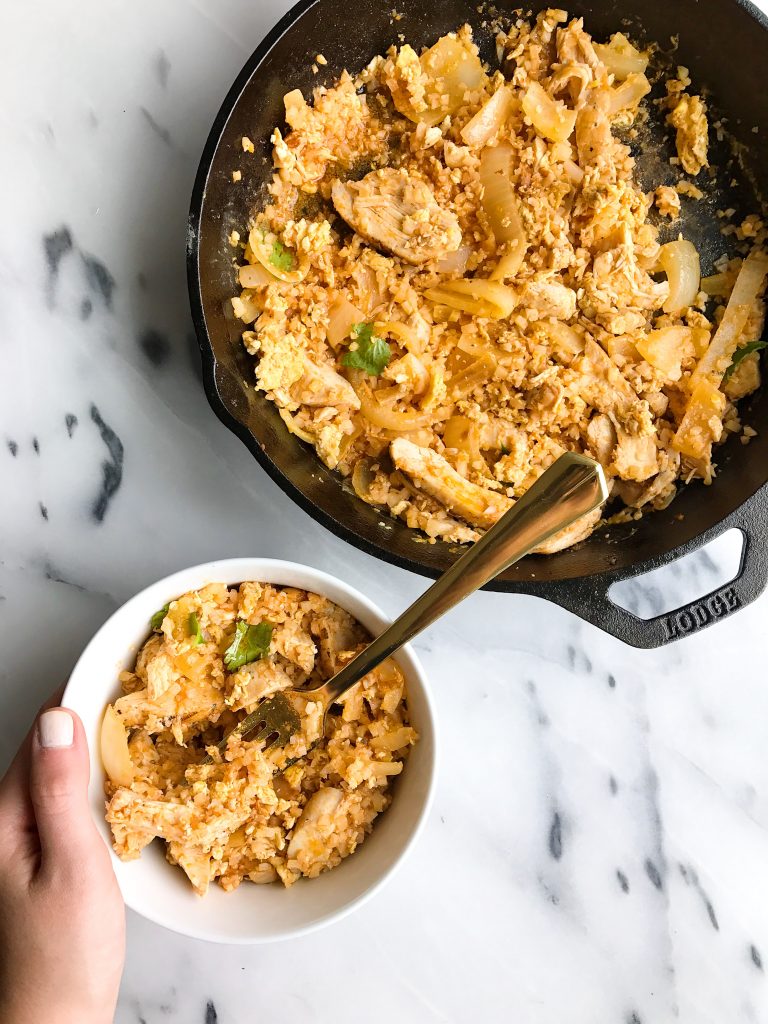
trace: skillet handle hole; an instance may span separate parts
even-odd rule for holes
[[[744,536],[739,528],[731,528],[704,547],[669,564],[640,576],[614,583],[610,588],[607,595],[609,601],[640,619],[648,620],[685,606],[733,581],[739,573],[744,545]]]

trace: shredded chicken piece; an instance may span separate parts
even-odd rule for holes
[[[597,88],[590,91],[588,102],[578,111],[575,127],[575,136],[580,168],[585,171],[593,169],[611,179],[615,179],[615,165],[614,156],[619,145],[612,135],[608,113],[609,97],[606,90]]]
[[[631,435],[621,431],[618,436],[618,442],[614,453],[613,466],[614,472],[622,479],[641,482],[658,473],[657,448],[654,437],[647,435],[643,436]]]
[[[525,284],[522,290],[519,302],[521,306],[535,310],[543,316],[547,316],[557,320],[570,320],[575,316],[577,300],[575,291],[559,281],[550,279],[543,275]]]
[[[602,413],[596,413],[589,422],[586,431],[587,439],[592,453],[605,470],[612,462],[613,453],[617,443],[617,435],[615,427],[609,415]]]
[[[586,343],[584,355],[578,358],[572,366],[580,373],[579,386],[582,396],[596,409],[607,414],[629,434],[650,434],[653,430],[650,411],[646,402],[638,397],[617,367],[601,347],[590,338]]]
[[[584,540],[591,534],[601,518],[601,510],[598,508],[577,520],[568,527],[560,531],[534,549],[534,554],[552,554],[570,547]]]
[[[658,508],[666,507],[675,495],[675,482],[680,472],[680,454],[674,451],[666,449],[657,451],[659,470],[648,482],[618,481],[617,493],[626,504],[634,508],[640,508],[648,504]]]
[[[294,829],[286,852],[290,858],[303,858],[312,859],[313,852],[317,856],[323,856],[327,836],[333,831],[334,825],[333,819],[338,810],[344,795],[342,790],[332,787],[324,787],[317,790],[308,800]]]
[[[351,384],[331,367],[324,363],[306,360],[304,364],[302,377],[290,388],[291,397],[298,403],[311,407],[316,406],[341,406],[359,409],[360,401]]]
[[[493,525],[514,503],[504,495],[472,483],[457,473],[444,457],[430,449],[421,447],[404,438],[397,438],[390,444],[390,454],[395,465],[412,479],[414,483],[470,524],[486,529]]]
[[[566,28],[557,29],[557,50],[560,63],[584,64],[594,71],[600,66],[601,62],[597,55],[590,37],[584,29],[584,23],[581,17],[570,22]]]
[[[333,203],[341,217],[360,235],[374,245],[382,248],[411,264],[418,264],[442,257],[457,250],[461,244],[462,236],[456,215],[438,206],[433,192],[425,182],[411,176],[407,171],[390,168],[383,168],[370,173],[358,182],[336,182],[332,189]]]

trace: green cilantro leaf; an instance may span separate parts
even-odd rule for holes
[[[201,630],[197,616],[195,612],[191,612],[188,619],[188,627],[189,635],[194,638],[197,645],[199,645],[204,642],[204,637]]]
[[[355,349],[351,348],[343,355],[341,362],[344,366],[362,370],[373,376],[378,376],[389,363],[392,355],[389,344],[383,339],[374,334],[373,324],[368,323],[358,323],[352,326],[351,334],[356,345]]]
[[[150,622],[151,628],[156,631],[160,630],[164,619],[169,610],[170,602],[169,602],[151,616]]]
[[[734,354],[730,365],[725,372],[723,378],[723,382],[727,382],[737,367],[746,356],[754,352],[759,351],[768,347],[768,341],[764,340],[755,340],[737,349]]]
[[[244,665],[254,661],[260,660],[268,654],[273,630],[273,626],[267,622],[251,625],[242,620],[238,620],[232,642],[224,654],[224,663],[227,670],[234,671]]]
[[[296,262],[294,254],[278,240],[275,240],[272,247],[269,257],[269,262],[278,269],[285,272],[289,272],[295,269]]]

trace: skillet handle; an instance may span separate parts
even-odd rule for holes
[[[670,612],[644,620],[614,603],[609,596],[610,587],[621,580],[632,579],[632,575],[593,577],[541,594],[546,598],[633,647],[647,649],[660,647],[694,633],[715,623],[752,602],[764,591],[768,582],[768,517],[764,511],[768,489],[763,489],[719,525],[717,530],[705,538],[708,542],[733,527],[742,533],[743,544],[739,568],[734,579],[699,599],[693,600]]]

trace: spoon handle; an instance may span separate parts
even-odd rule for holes
[[[315,691],[331,704],[375,667],[456,605],[549,538],[599,506],[606,500],[608,491],[601,467],[592,459],[568,452],[559,458],[514,505],[425,592],[379,636],[334,676]]]

